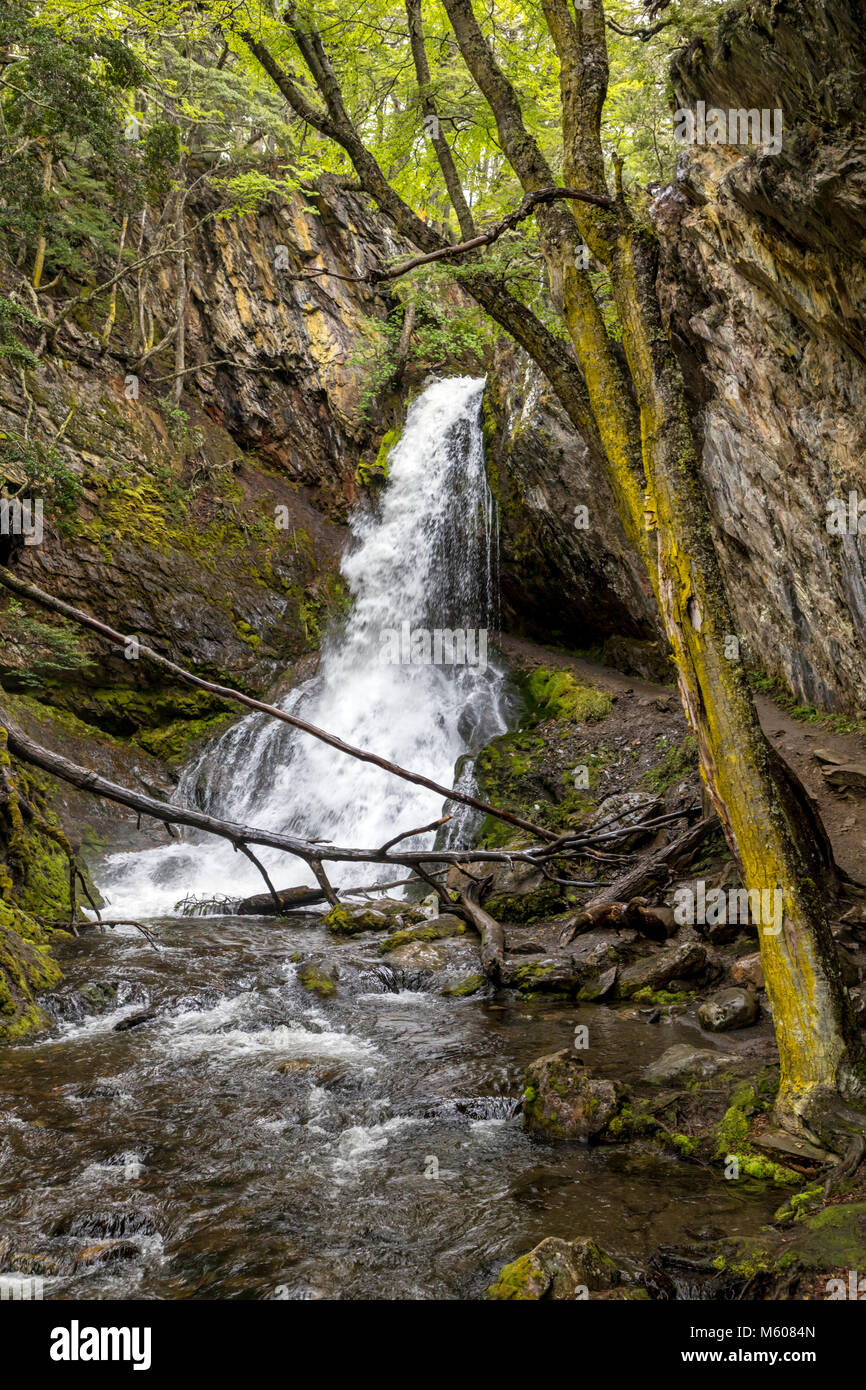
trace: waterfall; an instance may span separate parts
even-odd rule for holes
[[[351,539],[341,567],[353,600],[343,627],[326,636],[317,673],[282,700],[282,707],[344,739],[450,787],[459,761],[508,728],[512,711],[502,671],[488,650],[498,606],[496,509],[485,475],[481,418],[484,380],[462,377],[433,381],[410,407],[402,437],[390,452],[387,485],[378,503],[358,505],[351,520]],[[428,824],[444,812],[438,795],[341,753],[263,714],[242,719],[194,760],[182,774],[175,799],[229,820],[351,847],[376,847],[402,831]],[[165,915],[186,894],[236,898],[264,890],[255,868],[226,842],[190,834],[165,848],[111,856],[99,882],[114,914]],[[277,851],[257,850],[278,888],[314,881],[305,864]],[[336,886],[384,881],[395,871],[351,864],[328,868]],[[454,805],[448,842],[466,834],[470,817]],[[432,833],[415,840],[417,847],[432,847]]]

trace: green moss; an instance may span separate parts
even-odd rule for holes
[[[471,996],[477,993],[485,987],[487,983],[486,977],[482,974],[475,973],[470,975],[456,984],[447,988],[442,992],[447,996],[460,998]]]
[[[635,992],[631,997],[632,1002],[642,1004],[663,1007],[668,1007],[688,1000],[690,996],[688,992],[684,991],[677,992],[660,989],[656,991],[647,986]]]
[[[465,924],[456,920],[452,923],[447,923],[442,926],[438,926],[434,923],[424,926],[413,927],[400,930],[389,936],[379,947],[382,952],[387,953],[401,946],[417,941],[434,941],[462,935],[466,932]]]
[[[62,979],[62,973],[52,954],[53,945],[66,937],[66,933],[52,931],[40,925],[33,917],[4,901],[0,901],[0,1044],[15,1041],[48,1022],[38,1005],[36,997],[39,991],[53,987]]]
[[[794,1194],[775,1212],[774,1221],[781,1223],[793,1221],[802,1221],[823,1204],[823,1185],[815,1185],[806,1188],[802,1192]]]
[[[322,924],[334,933],[349,935],[372,930],[382,930],[386,924],[382,914],[377,912],[372,908],[361,910],[349,910],[342,906],[338,905],[331,908],[322,920]]]
[[[337,987],[335,979],[330,975],[325,973],[319,966],[312,962],[308,962],[299,966],[297,974],[298,980],[307,991],[315,994],[321,998],[330,998],[336,995]]]
[[[399,427],[387,431],[382,439],[375,459],[371,462],[361,458],[358,464],[355,474],[355,482],[359,487],[368,488],[382,485],[387,480],[389,473],[391,451],[399,441],[402,431]]]
[[[770,676],[753,668],[747,672],[749,682],[753,689],[769,697],[792,718],[802,722],[819,725],[836,733],[845,735],[866,733],[866,720],[859,717],[840,714],[831,714],[819,710],[813,705],[801,705],[780,676]]]
[[[612,706],[611,694],[589,686],[580,685],[571,673],[564,670],[539,667],[532,674],[528,683],[528,691],[539,719],[556,718],[578,723],[597,722],[606,718]]]
[[[501,1301],[531,1301],[539,1299],[538,1284],[538,1267],[530,1255],[525,1255],[503,1267],[494,1284],[487,1289],[487,1297],[492,1300]]]
[[[658,793],[662,793],[675,783],[696,770],[698,765],[698,754],[696,741],[693,735],[689,735],[678,745],[668,743],[663,737],[656,741],[656,749],[663,754],[660,762],[644,774],[644,781],[649,790]]]

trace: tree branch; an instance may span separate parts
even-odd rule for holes
[[[509,812],[497,808],[466,793],[440,784],[420,774],[413,773],[374,753],[351,746],[335,736],[274,706],[246,695],[232,688],[213,683],[196,676],[142,643],[137,643],[138,654],[185,683],[229,701],[275,718],[316,738],[348,756],[370,763],[402,779],[427,788],[447,800],[456,801],[523,829],[542,839],[554,839],[551,832]],[[19,578],[0,566],[0,584],[95,632],[116,646],[126,648],[131,639],[98,620]]]

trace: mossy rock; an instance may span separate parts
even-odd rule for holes
[[[381,943],[380,950],[385,954],[399,947],[417,941],[433,941],[465,935],[467,926],[461,919],[451,914],[443,914],[426,924],[403,929],[394,933]]]
[[[568,670],[539,667],[531,675],[527,688],[538,719],[556,718],[576,723],[598,722],[606,718],[612,708],[612,695],[593,686],[581,685]]]
[[[565,1301],[588,1296],[590,1291],[609,1290],[620,1282],[621,1276],[615,1261],[590,1238],[584,1237],[571,1242],[550,1236],[527,1254],[504,1266],[496,1280],[487,1290],[488,1299],[499,1301]]]
[[[617,1082],[595,1078],[570,1049],[537,1059],[526,1069],[523,1102],[523,1125],[526,1130],[545,1138],[586,1142],[603,1136],[625,1101],[627,1093],[624,1087]]]
[[[37,994],[58,984],[62,978],[62,972],[52,954],[53,943],[65,938],[67,934],[46,929],[28,914],[4,902],[0,902],[0,1044],[15,1041],[34,1029],[46,1026],[49,1021],[37,1003]]]
[[[322,965],[315,961],[306,961],[298,966],[297,977],[300,984],[309,992],[315,994],[322,999],[333,998],[337,992],[337,969],[331,965]]]
[[[386,930],[396,925],[402,930],[407,923],[411,925],[426,920],[426,914],[423,907],[393,899],[377,899],[374,904],[359,906],[341,903],[331,908],[322,920],[323,925],[336,934],[352,935],[368,931]]]
[[[444,990],[443,994],[450,997],[459,998],[469,997],[476,994],[486,987],[487,979],[483,974],[477,973],[467,976],[462,980]]]

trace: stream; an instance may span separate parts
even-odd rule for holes
[[[62,1023],[42,1042],[4,1049],[0,1070],[0,1232],[14,1251],[46,1256],[58,1272],[45,1280],[45,1298],[447,1299],[480,1297],[501,1266],[549,1235],[590,1235],[634,1272],[657,1245],[755,1230],[779,1204],[779,1193],[669,1158],[608,1146],[554,1145],[525,1136],[515,1113],[523,1068],[531,1059],[570,1044],[577,1021],[592,1023],[594,1073],[626,1079],[677,1041],[695,1042],[695,1030],[676,1020],[652,1026],[608,1008],[532,1001],[507,993],[458,1000],[442,996],[443,976],[426,972],[411,976],[387,966],[374,939],[336,941],[312,917],[290,926],[257,919],[209,918],[158,922],[159,951],[130,929],[96,930],[63,948],[68,977],[53,1003]],[[291,955],[310,952],[338,963],[337,996],[321,1001],[300,986]],[[105,1012],[88,1012],[79,992],[96,981],[117,991]],[[116,1024],[152,1011],[154,1020],[118,1033]]]

